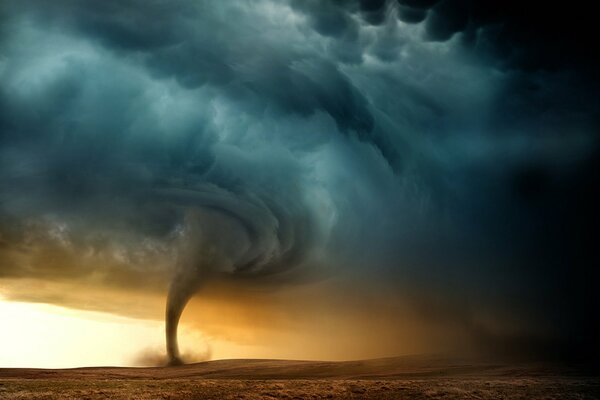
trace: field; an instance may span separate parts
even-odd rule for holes
[[[328,362],[273,360],[220,360],[176,367],[156,368],[124,368],[104,367],[55,370],[33,369],[0,369],[0,399],[279,399],[544,399],[600,399],[600,379],[598,375],[575,368],[568,368],[549,365],[511,365],[463,362],[431,357],[400,357],[372,360],[345,362]]]

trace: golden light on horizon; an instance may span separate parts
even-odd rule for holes
[[[312,284],[276,292],[237,291],[235,286],[212,285],[191,301],[182,316],[179,342],[188,362],[205,360],[255,358],[321,360],[353,360],[423,352],[426,348],[445,349],[447,342],[460,337],[460,333],[448,327],[444,329],[417,318],[397,299],[381,295],[375,299],[364,294],[348,296],[344,286],[331,281]],[[32,279],[4,279],[0,293],[0,320],[4,321],[0,334],[0,367],[74,367],[107,365],[120,366],[158,365],[165,363],[164,294],[147,290],[129,291],[77,281],[49,282]],[[391,314],[402,315],[401,321],[390,318]],[[377,339],[373,341],[373,332],[377,332]]]
[[[92,366],[142,366],[160,359],[164,352],[164,321],[160,320],[135,318],[120,316],[109,313],[74,309],[43,303],[34,303],[6,300],[0,296],[0,319],[3,323],[0,332],[0,368],[68,368]],[[201,361],[208,357],[212,359],[235,358],[258,358],[267,350],[260,346],[246,345],[204,335],[200,330],[184,324],[180,328],[180,340],[184,354],[188,355],[190,361]]]
[[[363,289],[349,291],[346,283],[330,280],[291,287],[278,291],[244,289],[232,283],[216,281],[191,300],[182,316],[178,339],[186,362],[221,359],[257,358],[336,361],[375,358],[388,356],[450,351],[463,343],[467,333],[449,324],[441,324],[422,318],[396,293]],[[107,365],[120,366],[152,366],[165,364],[164,292],[142,288],[130,290],[83,280],[48,281],[22,278],[0,280],[0,319],[3,323],[0,333],[0,367],[74,367]]]
[[[5,301],[0,298],[0,316],[4,324],[0,332],[0,367],[33,367],[56,368],[107,365],[123,366],[130,365],[136,354],[144,347],[151,347],[161,344],[162,334],[161,322],[123,317],[99,312],[75,310],[53,305]]]

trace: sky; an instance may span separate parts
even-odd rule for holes
[[[422,353],[537,360],[596,359],[600,349],[594,315],[598,309],[597,214],[599,87],[595,22],[586,5],[577,2],[552,8],[535,2],[456,0],[319,0],[151,1],[28,0],[0,2],[0,361],[1,366],[135,365],[223,358],[355,359]]]

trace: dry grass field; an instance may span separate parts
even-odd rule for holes
[[[269,360],[223,360],[166,368],[116,368],[108,367],[55,370],[31,369],[0,369],[0,399],[263,399],[572,399],[600,399],[600,379],[596,374],[585,373],[580,370],[560,368],[546,365],[528,365],[512,366],[493,364],[460,362],[431,357],[401,357],[374,360],[343,362],[328,362]]]

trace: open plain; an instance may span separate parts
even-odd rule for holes
[[[175,367],[133,368],[99,367],[55,370],[43,369],[0,369],[0,399],[272,399],[600,399],[600,379],[597,374],[580,368],[543,364],[512,365],[459,361],[433,357],[412,356],[359,361],[329,362],[278,360],[219,360]]]

